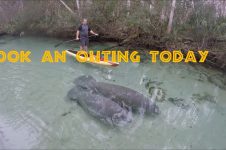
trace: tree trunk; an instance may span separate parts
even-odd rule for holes
[[[191,0],[191,7],[189,8],[188,9],[186,14],[185,15],[184,19],[182,23],[186,22],[188,20],[189,16],[192,12],[193,10],[194,12],[194,2],[195,1]]]
[[[164,23],[166,17],[165,16],[166,11],[165,0],[163,0],[163,6],[161,11],[160,20],[161,23]]]
[[[19,11],[23,11],[24,7],[23,0],[20,0],[20,2]]]
[[[76,4],[79,16],[81,19],[80,6],[79,0],[76,0]]]
[[[62,0],[59,1],[65,6],[65,8],[73,14],[75,14],[73,10]]]
[[[174,11],[175,10],[176,0],[172,0],[172,5],[169,19],[167,30],[167,34],[171,33],[173,23]]]
[[[127,14],[129,17],[130,12],[131,2],[131,0],[127,0],[126,4],[127,10]]]

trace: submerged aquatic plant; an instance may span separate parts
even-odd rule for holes
[[[166,93],[165,90],[161,89],[163,88],[157,87],[150,87],[149,89],[149,93],[153,98],[154,96],[155,101],[162,101],[160,102],[165,101],[165,97]]]
[[[211,103],[216,103],[215,97],[207,93],[201,94],[197,93],[199,94],[192,94],[192,100],[193,100],[199,103],[207,101]]]
[[[190,105],[186,103],[184,99],[176,97],[174,98],[170,97],[169,99],[168,97],[168,101],[169,101],[175,105],[183,109],[187,109],[191,106]]]
[[[152,98],[156,101],[165,101],[166,90],[165,90],[160,86],[164,83],[163,82],[155,81],[150,80],[152,79],[148,79],[145,84],[145,87],[148,91]]]

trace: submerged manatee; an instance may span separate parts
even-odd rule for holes
[[[158,114],[160,113],[159,108],[155,103],[150,100],[151,99],[144,96],[144,95],[136,91],[129,88],[118,85],[110,84],[108,83],[98,82],[91,76],[80,76],[79,78],[75,79],[75,81],[74,83],[78,86],[84,88],[89,89],[98,94],[100,94],[123,106],[127,106],[131,108],[134,110],[142,111],[147,114]]]
[[[125,109],[124,109],[119,105],[113,101],[101,95],[95,94],[92,91],[85,88],[80,87],[77,86],[75,87],[69,91],[68,96],[70,99],[75,100],[77,101],[80,106],[93,116],[98,118],[102,121],[111,125],[116,126],[123,126],[132,121],[132,116],[131,112],[130,112]]]
[[[83,75],[84,76],[81,76],[75,79],[74,82],[75,85],[84,88],[82,89],[86,89],[93,90],[94,89],[96,84],[96,80],[91,76],[87,76]]]

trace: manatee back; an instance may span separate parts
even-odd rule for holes
[[[127,87],[126,87],[119,85],[111,84],[102,82],[98,82],[97,84],[97,88],[101,94],[108,97],[114,101],[121,104],[122,102],[131,107],[135,109],[137,108],[137,109],[141,107],[146,107],[145,105],[148,103],[147,98],[142,94],[134,90]]]

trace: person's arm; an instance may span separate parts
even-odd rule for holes
[[[89,28],[88,27],[88,31],[92,34],[98,36],[98,34],[93,31]]]
[[[80,32],[81,31],[77,30],[76,35],[76,40],[79,40],[79,36]]]
[[[76,40],[79,40],[79,35],[82,28],[81,25],[80,25],[76,32]]]
[[[90,29],[90,33],[94,35],[98,36],[98,34],[91,30]]]

